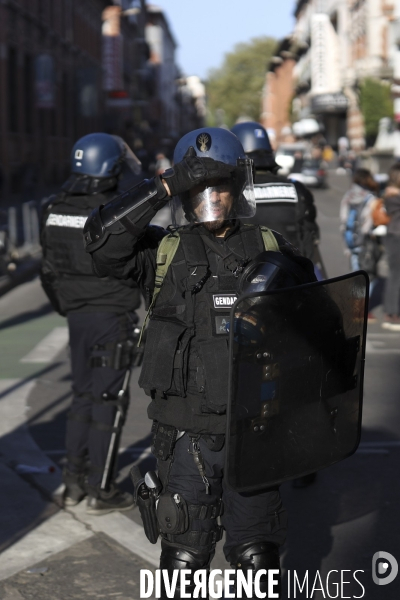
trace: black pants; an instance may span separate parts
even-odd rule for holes
[[[389,274],[386,283],[384,298],[384,309],[387,315],[400,315],[400,236],[389,234],[384,239],[384,243],[387,255],[389,270]]]
[[[206,494],[206,489],[192,455],[188,452],[190,443],[189,435],[185,434],[176,443],[171,464],[166,472],[167,461],[158,461],[159,473],[167,491],[180,494],[188,504],[215,504],[221,497],[225,508],[221,520],[226,532],[226,541],[224,547],[224,554],[227,559],[230,551],[237,546],[249,542],[263,542],[268,541],[280,546],[284,543],[286,535],[286,512],[282,505],[278,488],[274,488],[255,494],[240,494],[227,487],[222,479],[225,455],[225,448],[217,452],[210,450],[201,438],[199,442],[205,465],[206,476],[210,484],[210,494]],[[207,519],[199,520],[193,519],[189,524],[189,530],[211,532],[217,526],[216,519]],[[176,535],[170,543],[187,547],[187,534],[182,536]],[[211,554],[214,548],[210,547]]]
[[[127,339],[130,321],[125,316],[107,312],[85,313],[68,313],[68,321],[70,341],[73,399],[67,425],[66,442],[68,470],[73,473],[79,473],[83,471],[88,456],[90,464],[88,483],[92,486],[99,486],[102,478],[116,412],[116,406],[101,399],[105,391],[115,397],[121,389],[126,372],[126,368],[118,370],[108,367],[91,367],[89,362],[95,345],[103,346],[110,342]]]

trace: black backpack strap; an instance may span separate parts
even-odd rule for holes
[[[181,244],[189,274],[186,280],[186,289],[193,294],[197,293],[203,286],[210,274],[209,263],[202,238],[197,232],[193,230],[189,232],[181,235]]]
[[[245,255],[250,258],[253,258],[265,250],[265,247],[260,227],[256,226],[249,225],[244,227],[241,231],[241,237],[244,249]]]

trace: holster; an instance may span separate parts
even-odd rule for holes
[[[149,488],[146,484],[138,466],[134,465],[130,471],[130,475],[134,488],[134,500],[139,509],[143,524],[145,534],[149,541],[153,544],[157,542],[159,535],[159,528],[156,510],[156,498]]]
[[[149,541],[153,544],[157,542],[159,535],[159,527],[157,518],[156,507],[156,500],[153,495],[149,494],[147,498],[143,498],[142,495],[138,494],[136,499],[136,503],[139,509],[143,524],[145,534]]]

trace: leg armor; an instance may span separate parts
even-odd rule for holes
[[[251,542],[239,545],[232,550],[229,555],[229,561],[232,567],[242,571],[246,574],[248,570],[253,571],[253,583],[256,572],[262,569],[267,570],[267,574],[261,576],[259,586],[261,592],[266,593],[268,599],[268,569],[280,569],[279,554],[278,546],[270,542]],[[274,587],[274,592],[280,592],[280,579],[281,575],[279,572],[279,585]],[[254,583],[252,596],[246,598],[255,599]],[[275,575],[275,581],[278,579]]]
[[[174,570],[191,570],[191,577],[190,575],[191,584],[186,586],[186,592],[193,598],[193,592],[195,588],[195,584],[193,580],[193,573],[200,569],[205,569],[209,570],[209,566],[214,553],[210,547],[203,550],[199,550],[183,548],[169,543],[163,540],[162,543],[162,551],[160,561],[160,569],[164,569],[168,571],[169,582],[171,582]],[[175,589],[174,598],[181,599],[180,578],[178,575],[177,585]],[[163,581],[162,582],[161,599],[164,600],[168,598]]]

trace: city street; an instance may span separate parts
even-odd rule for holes
[[[66,320],[53,312],[37,278],[21,285],[0,298],[0,463],[2,491],[0,497],[0,600],[55,600],[105,598],[139,600],[139,570],[157,568],[160,544],[151,545],[144,535],[138,510],[96,517],[85,514],[85,501],[75,508],[64,510],[60,507],[61,479],[66,417],[71,397]],[[282,598],[364,597],[368,600],[398,600],[400,593],[400,577],[387,586],[378,586],[372,582],[372,556],[379,551],[389,552],[400,561],[400,525],[398,516],[400,500],[399,462],[400,454],[400,335],[381,329],[382,307],[374,310],[379,320],[368,327],[362,440],[356,455],[319,473],[314,484],[304,489],[294,489],[289,482],[281,487],[289,518],[288,539],[281,555],[285,575]],[[321,235],[321,253],[330,278],[348,272],[348,260],[344,255],[339,230],[339,202],[349,183],[348,177],[330,172],[328,189],[315,191]],[[138,371],[131,380],[131,405],[122,437],[119,482],[124,489],[132,491],[128,473],[132,464],[139,464],[144,472],[155,465],[150,450],[150,423],[146,414],[147,398],[137,385]],[[308,569],[309,592],[288,593],[288,576],[295,570],[302,581]],[[223,569],[227,567],[220,544],[211,567]],[[311,592],[317,571],[321,574],[312,597]],[[328,594],[326,582],[329,571],[339,571],[330,575]],[[362,586],[352,577],[357,570],[357,577]]]

